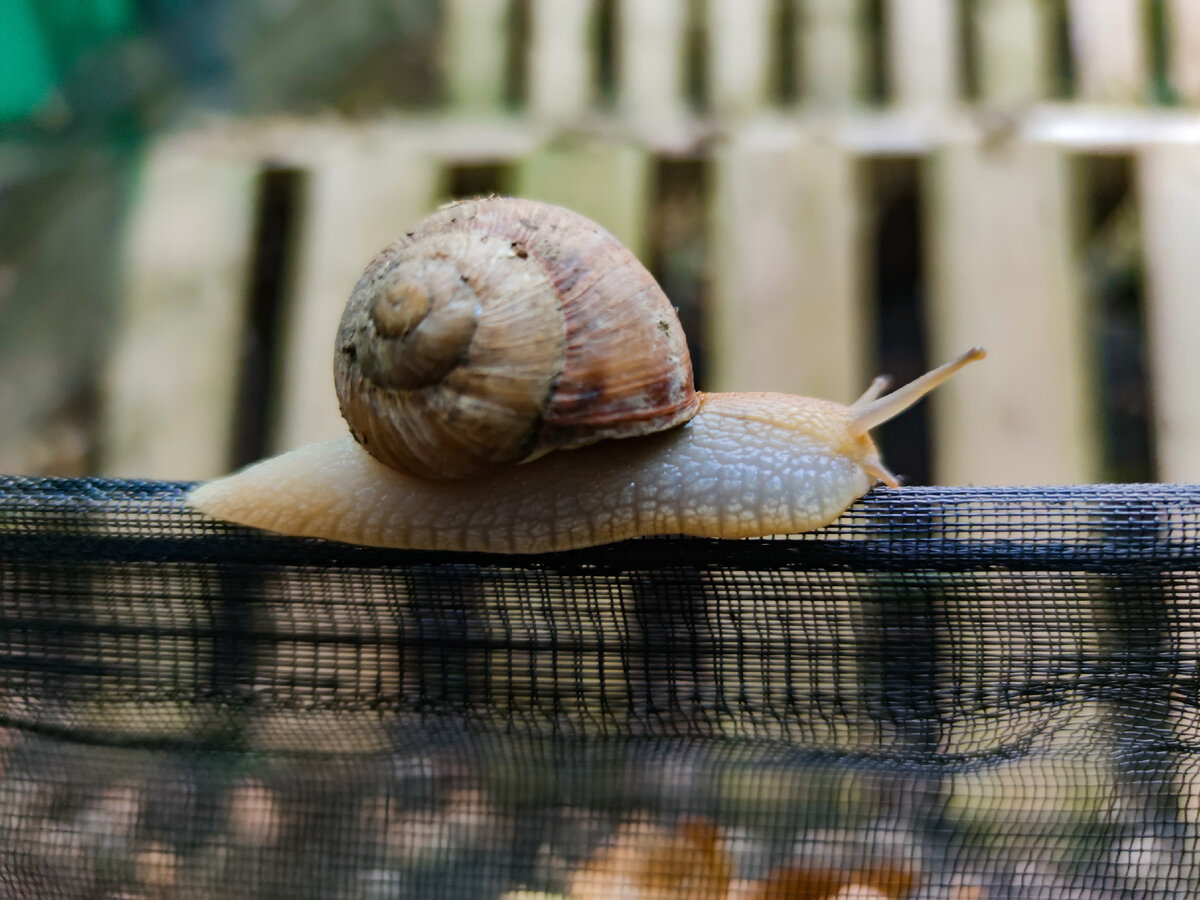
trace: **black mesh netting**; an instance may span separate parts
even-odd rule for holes
[[[184,509],[180,484],[0,478],[0,897],[43,898],[646,898],[944,898],[954,900],[1200,896],[1200,578],[1200,487],[876,491],[828,530],[794,539],[729,542],[664,538],[532,558],[385,551],[274,537],[208,522]]]

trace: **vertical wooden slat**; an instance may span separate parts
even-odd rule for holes
[[[858,193],[855,162],[844,150],[796,134],[735,137],[716,154],[712,229],[713,267],[712,379],[717,390],[766,390],[798,393],[849,402],[865,387],[863,359],[864,333],[859,280],[866,263],[860,256]]]
[[[1200,251],[1200,147],[1191,144],[1144,148],[1139,157],[1139,180],[1149,301],[1146,317],[1154,393],[1158,474],[1163,481],[1200,481],[1200,353],[1197,344],[1200,339]]]
[[[888,0],[884,10],[888,46],[889,74],[892,94],[896,102],[908,105],[933,106],[951,103],[959,95],[958,36],[958,3],[954,0]]]
[[[1148,84],[1144,0],[1070,0],[1070,29],[1077,80],[1077,95],[1084,100],[1106,103],[1135,103],[1146,99]]]
[[[809,0],[799,8],[797,43],[802,58],[803,80],[802,87],[804,99],[819,107],[844,107],[862,99],[865,89],[865,70],[866,60],[864,6],[862,0]]]
[[[637,127],[644,128],[679,119],[684,110],[684,40],[687,21],[687,0],[622,0],[618,13],[619,91],[621,108]]]
[[[770,0],[706,0],[710,104],[714,113],[721,115],[741,115],[758,111],[767,104],[771,54],[769,48],[772,6]]]
[[[941,389],[932,399],[935,411],[935,476],[941,483],[1016,484],[1085,482],[1097,476],[1097,444],[1090,413],[1083,319],[1072,251],[1069,178],[1065,155],[1055,148],[1012,142],[1000,144],[964,144],[945,147],[931,161],[928,173],[932,191],[930,226],[933,284],[931,332],[936,361],[942,361],[976,343],[986,346],[990,356]]]
[[[1170,78],[1175,91],[1182,100],[1190,104],[1200,104],[1200,4],[1193,0],[1167,0],[1167,19],[1170,66]]]
[[[503,106],[505,96],[508,39],[507,34],[510,0],[446,0],[443,9],[443,53],[447,98],[451,106],[468,111],[497,110]]]
[[[279,419],[275,450],[282,450],[345,433],[332,383],[334,341],[343,308],[356,281],[373,256],[432,210],[436,202],[438,183],[435,161],[409,147],[369,134],[332,142],[313,158],[304,197],[304,220],[296,252],[297,266],[287,311],[282,357]]]
[[[607,229],[644,259],[650,159],[644,150],[631,144],[610,144],[595,142],[542,148],[520,160],[514,173],[514,192],[518,195],[563,205],[591,218]]]
[[[216,476],[228,468],[253,238],[258,165],[211,157],[182,138],[157,142],[145,159],[125,246],[122,305],[118,319],[118,333],[106,378],[101,467],[106,474],[173,479],[198,479]]]
[[[568,121],[579,117],[592,103],[597,68],[595,56],[596,43],[593,38],[595,0],[530,0],[531,32],[528,53],[528,94],[530,110],[539,118],[554,121]]]
[[[1050,75],[1048,50],[1049,24],[1046,16],[1051,7],[1043,0],[977,0],[974,9],[974,17],[981,95],[985,102],[1009,106],[1029,103],[1045,96],[1048,91]]]

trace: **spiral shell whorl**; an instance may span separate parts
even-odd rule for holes
[[[425,478],[467,478],[553,450],[660,430],[687,421],[697,408],[685,338],[669,301],[630,251],[592,221],[559,207],[518,199],[490,198],[447,205],[376,257],[355,287],[339,328],[334,377],[343,414],[358,441],[382,462],[399,471]]]

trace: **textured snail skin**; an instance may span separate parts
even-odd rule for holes
[[[739,538],[808,531],[830,523],[886,473],[871,438],[848,427],[852,407],[811,398],[765,393],[700,394],[700,411],[687,425],[655,435],[612,441],[549,455],[478,480],[462,482],[426,481],[394,472],[366,453],[350,436],[294,450],[194,489],[187,501],[199,511],[227,521],[281,533],[383,547],[513,553],[561,551],[647,535],[670,534]]]

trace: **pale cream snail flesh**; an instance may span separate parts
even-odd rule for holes
[[[905,409],[984,352],[977,347],[886,396],[882,377],[851,405],[778,393],[706,393],[693,391],[690,359],[674,308],[631,253],[595,223],[559,207],[513,198],[489,198],[448,205],[378,255],[352,293],[337,337],[335,382],[351,434],[282,454],[196,488],[187,497],[192,507],[215,518],[280,533],[384,547],[514,553],[561,551],[642,536],[672,534],[738,539],[813,530],[831,522],[878,481],[896,487],[868,432]]]

